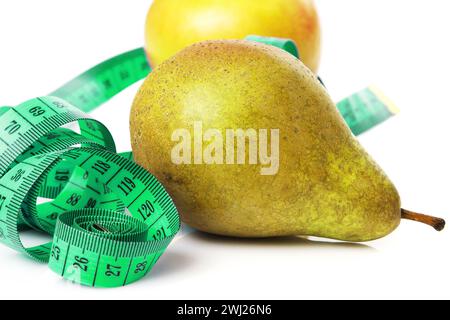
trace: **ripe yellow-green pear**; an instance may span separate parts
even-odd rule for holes
[[[321,44],[320,26],[318,14],[313,0],[154,0],[147,16],[145,31],[145,44],[150,63],[154,67],[189,45],[205,40],[228,39],[242,39],[249,35],[255,35],[293,39],[300,49],[302,61],[316,73],[319,65]]]
[[[327,92],[308,68],[293,56],[275,47],[241,40],[224,40],[198,43],[185,49],[156,68],[145,81],[135,99],[130,120],[132,143],[135,160],[154,174],[165,186],[171,194],[184,222],[197,229],[214,234],[238,237],[266,237],[300,235],[324,237],[348,241],[367,241],[386,236],[398,226],[402,217],[427,223],[439,230],[445,225],[443,220],[402,210],[398,193],[391,181],[352,135]],[[237,142],[239,129],[248,134],[243,157]],[[255,153],[250,141],[257,141],[259,153]],[[237,135],[229,137],[230,132]]]

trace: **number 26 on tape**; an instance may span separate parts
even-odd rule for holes
[[[88,266],[89,260],[86,258],[78,256],[75,256],[75,263],[74,261],[73,266],[75,269],[79,269],[85,272],[89,271],[88,270]]]

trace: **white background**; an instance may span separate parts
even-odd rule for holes
[[[429,298],[450,298],[450,229],[438,234],[429,227],[404,221],[397,231],[384,239],[363,245],[289,239],[246,241],[207,236],[196,232],[180,237],[170,248],[147,278],[131,286],[110,290],[84,288],[64,282],[44,265],[37,263],[0,245],[0,298],[143,298],[147,299],[186,298]],[[396,103],[401,110],[400,115],[363,135],[360,140],[391,177],[402,195],[404,207],[450,218],[449,188],[450,174],[449,167],[450,159],[448,138],[450,134],[449,104],[450,47],[449,43],[450,5],[448,1],[378,0],[318,0],[323,28],[323,58],[320,73],[333,97],[337,100],[372,83],[378,84]],[[117,1],[108,0],[84,1],[15,0],[0,2],[0,105],[15,105],[32,97],[44,95],[91,66],[118,53],[143,45],[144,20],[151,0]],[[133,86],[92,114],[111,129],[120,150],[129,150],[128,123],[129,108],[138,86]]]

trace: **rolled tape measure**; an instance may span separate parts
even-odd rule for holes
[[[101,287],[114,287],[129,284],[143,277],[157,261],[179,229],[180,223],[177,211],[171,199],[162,186],[150,173],[127,158],[130,154],[120,155],[115,153],[115,146],[109,131],[100,123],[91,119],[81,111],[62,99],[54,97],[43,97],[28,101],[14,108],[3,108],[0,120],[0,217],[1,242],[39,261],[48,262],[51,269],[66,278],[85,285]],[[22,245],[18,226],[21,222],[31,228],[54,235],[53,242],[29,248]],[[61,127],[75,121],[79,124],[80,134]],[[37,205],[38,197],[52,199]]]
[[[160,183],[147,171],[133,162],[131,153],[116,154],[112,136],[103,124],[88,117],[85,113],[91,111],[134,83],[146,77],[151,70],[147,62],[144,49],[140,48],[117,56],[102,63],[87,71],[47,96],[30,100],[15,107],[0,107],[0,242],[39,261],[48,262],[50,269],[73,282],[96,287],[118,287],[137,281],[148,273],[168,246],[180,228],[180,220],[173,202]],[[339,110],[354,133],[360,134],[394,114],[392,106],[378,91],[367,89],[344,100],[338,104]],[[54,241],[33,247],[26,247],[22,242],[20,236],[21,231],[29,228],[52,235]],[[293,42],[286,39],[254,37],[250,39],[277,46],[298,57],[298,50]],[[63,127],[71,123],[78,123],[80,133]]]

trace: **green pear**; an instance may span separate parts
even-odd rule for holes
[[[427,223],[438,229],[443,229],[444,220],[402,210],[398,193],[392,182],[352,135],[327,92],[309,69],[293,56],[277,48],[247,41],[225,40],[198,43],[185,49],[156,68],[145,81],[137,94],[132,108],[130,122],[133,152],[136,162],[151,171],[165,186],[171,194],[184,222],[204,232],[235,237],[266,237],[299,235],[314,236],[357,242],[373,240],[388,235],[398,226],[402,217]]]

